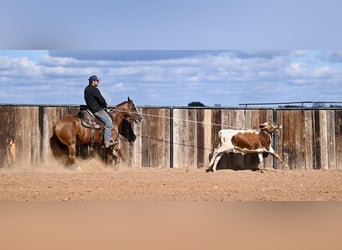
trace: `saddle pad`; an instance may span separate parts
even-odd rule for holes
[[[104,124],[97,118],[87,109],[85,110],[81,110],[79,111],[79,115],[81,119],[81,124],[85,127],[95,129],[102,129],[104,128]]]

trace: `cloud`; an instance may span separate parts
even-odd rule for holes
[[[194,57],[209,53],[214,53],[214,51],[190,50],[92,50],[70,51],[62,51],[52,50],[48,52],[50,56],[53,57],[71,58],[79,60],[106,61],[128,62],[141,61],[169,60],[176,59]]]
[[[275,57],[282,56],[287,56],[291,54],[293,52],[286,50],[262,50],[244,51],[241,50],[237,51],[233,51],[234,55],[239,58],[258,58],[271,59]]]
[[[41,76],[41,69],[39,65],[37,65],[32,61],[26,57],[15,58],[5,57],[0,56],[0,65],[1,79],[4,81],[10,81],[12,80],[21,82],[21,81],[26,79],[29,78],[34,78],[39,79]]]
[[[140,61],[132,60],[124,60],[118,61],[116,56],[102,60],[103,50],[97,56],[94,50],[88,56],[82,57],[83,51],[59,51],[55,53],[50,52],[39,60],[32,60],[27,57],[16,57],[0,56],[0,92],[8,92],[8,97],[2,95],[2,102],[14,103],[19,102],[62,104],[83,104],[83,90],[90,75],[95,74],[102,78],[100,89],[111,97],[114,103],[118,103],[128,96],[132,97],[138,105],[186,105],[192,101],[196,100],[208,105],[219,104],[233,106],[243,102],[250,102],[295,101],[299,99],[320,99],[341,98],[342,93],[339,84],[342,79],[342,70],[339,64],[321,60],[322,54],[316,51],[197,51],[188,51],[175,52],[174,57],[170,51],[159,51],[154,60],[145,59]],[[149,54],[145,50],[140,54]],[[134,54],[133,50],[127,54]],[[320,92],[319,87],[325,90]]]
[[[300,77],[305,75],[306,73],[307,75],[307,69],[304,63],[300,63],[296,62],[288,66],[285,71],[286,71],[287,74],[293,77]]]
[[[125,89],[125,85],[124,84],[120,82],[120,83],[115,84],[114,87],[116,90],[121,90]]]
[[[77,63],[77,59],[76,61],[74,58],[66,56],[67,57],[59,56],[55,56],[48,54],[50,55],[44,55],[41,60],[40,62],[42,65],[49,66],[53,66],[57,65],[61,66],[66,65],[72,65]]]
[[[325,51],[320,54],[320,59],[330,62],[337,63],[342,63],[342,51]]]

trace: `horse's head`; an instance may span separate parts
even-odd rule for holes
[[[116,106],[117,111],[118,111],[126,118],[131,121],[133,121],[136,123],[140,123],[142,120],[142,118],[138,112],[135,105],[132,100],[128,97],[127,101],[123,102],[120,104]]]
[[[132,100],[128,97],[127,104],[128,104],[129,116],[128,114],[129,119],[135,122],[136,123],[140,123],[142,120],[142,118],[138,112],[135,105]]]

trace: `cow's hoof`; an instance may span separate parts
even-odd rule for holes
[[[282,170],[289,170],[290,169],[288,165],[286,164],[282,166]]]

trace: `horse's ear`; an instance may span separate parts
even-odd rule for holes
[[[133,101],[129,98],[131,97],[128,97],[128,102],[132,102]]]

